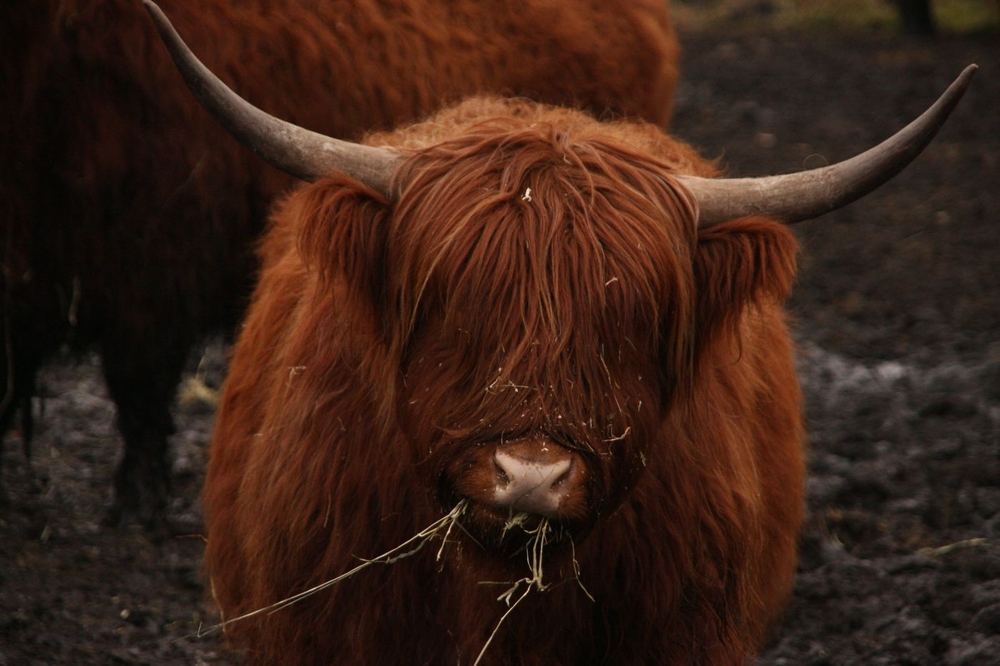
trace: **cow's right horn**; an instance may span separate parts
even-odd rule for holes
[[[706,227],[743,216],[760,215],[772,217],[790,223],[814,218],[846,205],[872,191],[890,179],[916,158],[936,134],[963,95],[978,67],[970,64],[934,104],[918,118],[878,146],[845,161],[829,166],[792,174],[755,178],[717,179],[683,176],[678,179],[687,186],[698,202],[700,227]]]
[[[204,66],[186,45],[158,6],[150,0],[143,0],[174,62],[191,91],[222,127],[244,145],[275,167],[300,179],[310,181],[338,172],[344,173],[393,198],[389,183],[401,157],[393,151],[349,142],[325,136],[279,119],[255,107],[240,97]]]

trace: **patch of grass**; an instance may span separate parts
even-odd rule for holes
[[[964,34],[984,32],[1000,32],[1000,0],[937,0],[934,4],[934,10],[939,29],[944,33],[955,34]]]
[[[891,0],[671,0],[671,10],[678,27],[689,30],[709,30],[720,27],[754,30],[821,31],[839,30],[895,33],[899,31],[899,15]],[[1000,32],[1000,0],[932,0],[933,11],[940,34],[964,34],[986,32]]]

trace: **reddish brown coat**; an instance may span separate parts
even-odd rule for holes
[[[410,154],[396,178],[404,192],[395,204],[344,178],[330,178],[299,189],[280,205],[262,246],[263,270],[234,354],[217,422],[204,498],[208,535],[206,562],[216,598],[226,618],[259,609],[336,576],[406,540],[449,510],[467,472],[502,439],[537,434],[572,448],[586,463],[586,501],[572,508],[572,539],[546,549],[545,591],[530,595],[501,626],[482,664],[743,664],[752,656],[791,592],[803,495],[801,403],[782,306],[794,279],[796,245],[786,228],[764,218],[745,218],[696,232],[693,209],[672,174],[714,175],[711,165],[652,125],[597,123],[581,114],[520,103],[475,98],[425,123],[372,139]],[[505,587],[486,584],[526,576],[525,557],[499,542],[488,511],[473,506],[435,559],[441,541],[390,566],[378,565],[288,608],[229,625],[231,639],[259,664],[472,664],[507,608],[497,597]]]

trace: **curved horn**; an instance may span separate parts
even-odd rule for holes
[[[919,117],[894,135],[877,146],[848,160],[829,166],[793,174],[755,178],[721,179],[679,176],[679,180],[690,189],[698,202],[700,227],[706,227],[747,215],[764,215],[790,223],[811,219],[844,206],[869,193],[893,177],[918,156],[936,134],[962,97],[978,67],[970,64],[936,102]]]
[[[398,154],[389,150],[339,140],[313,132],[274,117],[246,102],[229,88],[194,56],[157,5],[150,0],[142,0],[174,62],[191,91],[222,127],[245,146],[277,168],[302,180],[310,181],[341,171],[391,198],[390,179],[401,158]]]

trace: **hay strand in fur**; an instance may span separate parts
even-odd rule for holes
[[[362,563],[345,573],[273,604],[214,625],[203,631],[199,630],[199,637],[220,629],[224,629],[234,623],[263,614],[272,614],[339,583],[373,564],[392,564],[418,553],[429,540],[444,530],[443,543],[437,554],[438,560],[454,524],[466,509],[467,502],[462,500],[450,512],[399,545],[372,559],[362,559]]]

